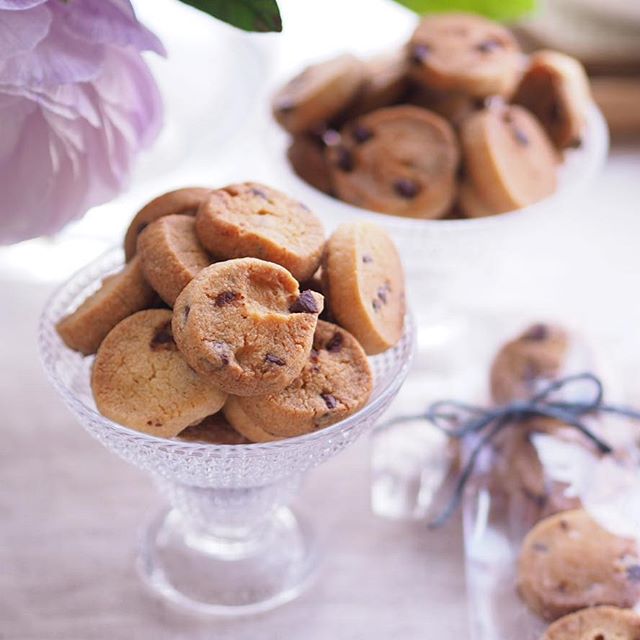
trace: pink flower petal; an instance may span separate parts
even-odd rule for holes
[[[47,0],[0,0],[0,10],[19,11],[25,10],[40,5],[44,4]]]
[[[32,9],[23,11],[0,11],[0,61],[31,50],[48,35],[52,18],[51,13],[46,6],[37,6]]]

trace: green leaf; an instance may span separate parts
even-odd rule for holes
[[[282,23],[280,13],[276,0],[181,0],[181,1],[231,25],[247,31],[268,32],[282,32]]]
[[[481,14],[491,19],[503,21],[512,21],[534,11],[536,7],[536,0],[395,0],[399,3],[420,14],[436,12],[442,12],[461,11]]]

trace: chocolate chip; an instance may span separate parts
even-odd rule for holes
[[[212,345],[213,352],[220,358],[223,365],[225,366],[229,365],[230,361],[230,348],[228,344],[224,342],[217,342]]]
[[[529,138],[519,127],[515,126],[513,128],[513,134],[516,140],[520,145],[525,146],[529,146]]]
[[[627,579],[633,582],[640,582],[640,565],[632,565],[627,567],[626,571],[627,575]]]
[[[272,354],[266,354],[265,357],[265,361],[274,364],[278,366],[283,366],[285,365],[285,361],[281,358]]]
[[[250,188],[250,193],[256,196],[260,197],[264,199],[268,199],[268,197],[266,193],[262,190],[257,188]]]
[[[379,300],[377,299],[373,299],[372,302],[372,306],[375,312],[376,311],[377,312],[381,308],[381,304]]]
[[[547,545],[543,544],[544,543],[535,542],[532,546],[535,551],[542,552],[548,552],[549,549]]]
[[[238,299],[241,295],[239,293],[231,291],[225,291],[220,293],[216,296],[214,304],[218,307],[221,307],[231,303]]]
[[[368,128],[361,125],[356,125],[352,131],[352,136],[356,142],[362,144],[374,136],[372,130]]]
[[[335,397],[331,394],[327,393],[324,393],[320,394],[326,405],[328,409],[335,409],[337,406],[337,401]]]
[[[339,352],[342,348],[344,340],[343,334],[337,331],[330,339],[327,343],[325,348],[329,352],[335,353]]]
[[[416,197],[420,191],[420,187],[414,180],[403,178],[401,178],[394,181],[393,186],[396,193],[400,196],[406,199],[411,199]]]
[[[476,50],[482,53],[490,53],[498,49],[503,48],[502,43],[497,40],[493,39],[488,39],[483,41],[476,45]]]
[[[548,326],[542,323],[537,323],[528,328],[522,336],[523,339],[533,341],[541,341],[547,339],[549,336],[550,331]]]
[[[570,527],[569,528],[569,524],[566,520],[562,519],[559,523],[560,527],[563,531],[568,531]]]
[[[185,306],[183,309],[183,324],[186,324],[187,321],[190,313],[190,307],[189,305],[185,305]]]
[[[413,47],[411,54],[411,61],[415,64],[420,64],[426,61],[430,54],[431,50],[429,46],[421,44]]]
[[[178,349],[174,341],[171,328],[171,321],[167,321],[156,328],[154,335],[150,343],[150,348],[154,351],[174,351]]]
[[[292,304],[289,310],[292,313],[318,313],[320,309],[319,308],[315,298],[311,290],[306,290],[301,293],[297,301]]]
[[[339,145],[341,141],[341,136],[339,132],[333,129],[328,129],[322,134],[321,139],[325,146],[329,147],[333,147]]]
[[[289,98],[283,98],[275,105],[275,109],[280,113],[284,114],[292,112],[295,109],[296,105],[293,99]]]
[[[373,258],[371,255],[367,254],[363,254],[362,258],[362,262],[366,264],[367,263],[371,263],[373,262]]]
[[[337,165],[341,170],[345,172],[349,172],[353,171],[354,167],[354,162],[352,153],[344,147],[337,147]]]
[[[384,285],[386,286],[379,287],[377,293],[378,298],[379,298],[382,303],[386,304],[388,300],[387,297],[388,289],[388,285]]]

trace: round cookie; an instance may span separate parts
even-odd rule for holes
[[[198,207],[203,199],[207,196],[211,189],[196,187],[175,190],[156,197],[148,203],[135,215],[126,232],[124,242],[125,258],[128,262],[136,253],[138,236],[147,225],[161,217],[172,214],[195,215]]]
[[[168,310],[155,309],[138,312],[119,323],[102,342],[96,356],[92,372],[91,385],[98,410],[109,419],[131,428],[156,436],[170,438],[175,436],[188,426],[198,422],[221,409],[227,396],[190,368],[174,342],[171,329],[172,312]]]
[[[293,437],[321,429],[346,418],[362,408],[368,400],[372,389],[372,374],[366,355],[357,340],[345,330],[330,323],[319,321],[314,337],[313,348],[301,373],[288,387],[278,393],[248,398],[230,396],[224,409],[227,417],[237,430],[251,438],[253,428],[277,437]]]
[[[324,241],[324,230],[321,222],[305,205],[274,189],[258,183],[247,182],[228,186],[212,192],[199,209],[196,218],[196,229],[199,239],[207,250],[216,257],[222,259],[253,257],[276,263],[288,269],[297,280],[302,281],[312,276],[320,262]]]
[[[342,144],[326,149],[335,193],[343,200],[360,207],[386,213],[419,218],[439,218],[446,212],[454,200],[459,153],[457,141],[451,125],[438,115],[413,105],[402,105],[374,111],[346,125],[341,132]]]
[[[323,263],[323,288],[328,300],[328,305],[337,322],[355,336],[367,354],[377,354],[395,345],[402,336],[406,309],[403,268],[398,252],[393,242],[384,230],[371,223],[343,223],[332,235],[326,245]]]
[[[211,259],[200,243],[196,234],[194,217],[185,215],[167,215],[149,224],[138,237],[138,252],[146,280],[167,304],[172,306],[180,292],[200,271],[211,263]]]
[[[589,83],[585,70],[578,60],[559,52],[544,50],[531,55],[528,69],[521,80],[513,97],[513,102],[524,106],[537,117],[558,149],[579,146],[585,126],[587,113],[591,102]]]
[[[581,508],[554,515],[539,522],[527,535],[522,546],[518,563],[518,587],[521,596],[530,609],[545,619],[551,620],[586,607],[605,604],[623,607],[633,607],[640,597],[640,560],[636,541],[615,536],[601,527]]]
[[[324,151],[324,145],[319,137],[308,134],[300,134],[293,137],[287,152],[287,157],[296,174],[306,182],[321,191],[328,194],[332,193],[332,186],[330,174]]]
[[[551,624],[539,640],[638,640],[640,636],[640,616],[635,610],[606,606],[598,606],[581,610],[563,617]]]
[[[56,330],[67,346],[86,355],[95,353],[103,340],[112,328],[125,318],[138,311],[153,306],[156,297],[155,293],[144,277],[139,258],[134,258],[118,273],[105,278],[100,289],[90,296],[75,310],[57,323]]]
[[[334,118],[354,100],[364,80],[364,64],[353,55],[344,54],[330,60],[309,66],[292,79],[275,94],[272,104],[274,116],[281,126],[291,133],[296,134],[311,130]]]
[[[490,373],[490,386],[492,400],[499,405],[518,399],[527,399],[539,389],[541,383],[547,382],[561,375],[569,351],[570,343],[569,336],[561,327],[540,323],[531,326],[517,338],[508,342],[499,350],[492,363]]]
[[[224,407],[224,414],[229,423],[233,425],[235,430],[240,433],[251,442],[258,443],[267,443],[282,439],[282,437],[268,432],[261,428],[251,417],[247,415],[238,401],[241,398],[237,396],[230,396]]]
[[[448,120],[457,129],[463,120],[474,112],[484,107],[484,100],[479,98],[474,98],[465,93],[448,91],[438,91],[420,84],[415,84],[411,89],[409,96],[409,102],[416,105],[434,112]]]
[[[310,291],[300,292],[296,281],[287,270],[276,264],[252,258],[244,258],[214,264],[204,269],[189,283],[178,297],[174,306],[173,329],[176,342],[191,367],[225,391],[238,395],[259,395],[281,390],[300,374],[310,351],[318,316],[323,306],[323,295]]]
[[[404,51],[400,50],[379,55],[364,61],[365,78],[354,102],[348,109],[345,115],[347,119],[359,116],[377,109],[389,106],[400,101],[406,93],[408,88],[407,63]]]
[[[248,444],[250,441],[242,435],[237,432],[229,423],[221,411],[216,414],[209,416],[199,423],[188,427],[179,433],[177,437],[178,439],[197,443],[223,445],[231,445]]]
[[[545,132],[535,117],[520,106],[498,106],[494,105],[471,115],[462,122],[460,132],[464,163],[468,177],[480,199],[495,213],[507,212],[533,204],[552,194],[557,187],[557,155]]]
[[[477,15],[457,13],[424,16],[410,39],[407,49],[411,75],[413,79],[435,90],[461,92],[478,98],[493,95],[510,95],[519,77],[522,60],[520,49],[515,39],[507,29],[500,25]]]

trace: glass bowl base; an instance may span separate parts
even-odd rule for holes
[[[143,535],[137,561],[138,571],[146,585],[157,595],[172,605],[200,614],[223,617],[230,617],[256,614],[271,610],[296,598],[310,585],[316,574],[319,556],[316,537],[307,523],[288,508],[280,508],[272,518],[267,529],[249,543],[239,543],[192,532],[176,510],[167,509],[152,521]]]

